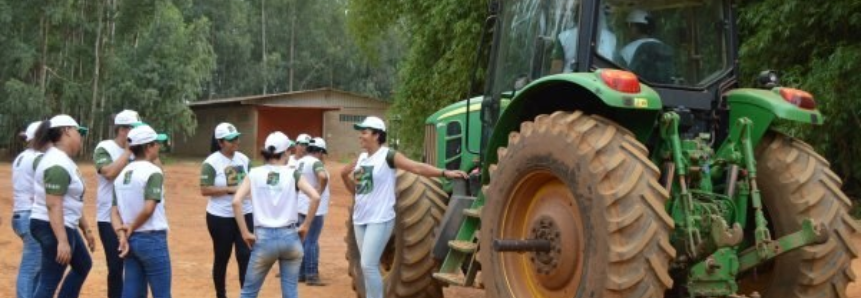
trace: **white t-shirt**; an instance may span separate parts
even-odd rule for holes
[[[317,172],[323,170],[326,174],[327,179],[330,175],[326,172],[322,162],[314,156],[307,155],[299,160],[299,165],[297,169],[311,186],[316,189],[320,183],[317,176]],[[329,186],[328,183],[322,194],[320,194],[320,202],[315,215],[326,215],[328,211],[329,199],[330,195]],[[299,192],[299,213],[307,215],[310,204],[310,198],[302,192]]]
[[[36,168],[34,176],[34,183],[35,199],[32,209],[31,218],[50,222],[46,202],[46,194],[63,195],[63,213],[65,226],[74,229],[78,226],[84,207],[83,198],[85,191],[85,186],[77,166],[71,158],[64,152],[52,146],[43,156]]]
[[[29,148],[19,154],[13,162],[12,167],[13,201],[13,212],[24,211],[30,211],[32,207],[34,198],[34,183],[35,161],[42,153],[31,148]]]
[[[96,218],[97,222],[111,222],[111,210],[113,198],[113,183],[97,171],[98,188],[97,195],[97,210]],[[97,170],[114,162],[122,155],[125,149],[121,147],[113,140],[104,140],[98,144],[94,152],[94,163],[96,164]]]
[[[251,192],[251,203],[253,207],[255,227],[276,228],[285,227],[298,221],[297,199],[297,172],[285,166],[263,165],[250,170],[249,177]]]
[[[356,183],[356,188],[355,203],[353,213],[353,224],[359,224],[380,223],[389,221],[395,218],[395,202],[396,170],[388,165],[387,158],[392,159],[395,152],[387,147],[383,147],[370,156],[365,152],[360,155],[353,173]],[[387,156],[391,153],[392,156]]]
[[[165,212],[165,203],[163,191],[163,187],[164,177],[161,169],[149,161],[136,161],[127,165],[121,172],[113,182],[116,197],[114,203],[117,207],[123,224],[131,224],[139,215],[144,209],[147,200],[155,200],[157,203],[155,210],[149,219],[135,231],[162,231],[168,229],[168,224]]]
[[[241,183],[248,172],[249,164],[249,158],[240,152],[235,152],[232,159],[227,157],[220,152],[214,152],[204,161],[201,174],[201,186],[230,187],[237,186]],[[207,206],[207,212],[216,216],[233,218],[234,214],[232,206],[233,194],[226,194],[219,196],[211,196]],[[250,202],[244,201],[243,210],[245,214],[252,213],[252,207]]]

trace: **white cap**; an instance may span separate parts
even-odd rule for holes
[[[275,151],[271,153],[281,153],[286,151],[290,146],[292,142],[290,140],[285,134],[279,131],[275,131],[277,132],[270,133],[267,137],[264,144],[264,148],[266,148],[267,152],[269,147],[274,147]]]
[[[233,125],[225,122],[226,123],[221,123],[216,126],[214,134],[216,139],[221,140],[221,139],[232,140],[241,135]]]
[[[321,148],[319,149],[327,150],[326,143],[324,139],[320,137],[316,137],[310,142],[309,146],[312,147]]]
[[[634,9],[629,12],[629,13],[626,20],[628,23],[632,23],[649,24],[649,22],[647,18],[651,16],[649,14],[647,11],[640,9]]]
[[[50,119],[50,128],[65,127],[73,127],[77,129],[82,137],[87,135],[88,131],[88,128],[82,127],[70,116],[64,114],[60,114],[55,116]]]
[[[379,130],[385,132],[386,130],[385,124],[383,120],[377,117],[373,116],[367,116],[363,122],[358,124],[354,124],[354,129],[358,130],[369,129],[374,129]]]
[[[36,131],[37,131],[42,122],[40,121],[36,121],[29,124],[24,132],[25,140],[26,141],[28,142],[34,139]]]
[[[310,135],[306,134],[302,133],[304,134],[300,134],[296,139],[296,143],[304,145],[308,145],[312,140],[312,138]]]
[[[130,110],[123,110],[115,116],[114,125],[130,126],[140,121],[139,115],[136,111]]]
[[[130,130],[128,136],[129,145],[132,146],[147,144],[156,141],[162,142],[167,140],[167,135],[161,134],[156,133],[154,129],[148,125],[141,125],[136,127],[135,127]]]

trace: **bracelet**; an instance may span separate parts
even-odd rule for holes
[[[444,169],[441,170],[441,176],[439,177],[446,178],[445,172],[447,171]]]

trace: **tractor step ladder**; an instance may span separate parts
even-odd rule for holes
[[[463,221],[454,240],[448,242],[449,249],[444,261],[438,272],[432,275],[435,279],[446,284],[461,286],[474,286],[476,277],[480,267],[478,263],[478,253],[479,249],[478,234],[481,221],[480,219],[482,207],[485,201],[482,194],[473,203],[471,207],[463,210]]]

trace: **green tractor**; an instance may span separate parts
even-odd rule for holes
[[[846,286],[855,279],[849,263],[858,255],[859,224],[846,213],[851,205],[829,163],[809,146],[772,128],[780,122],[791,122],[818,125],[824,121],[810,93],[781,86],[773,72],[763,72],[757,89],[738,88],[738,42],[733,1],[727,0],[490,0],[487,28],[492,34],[491,58],[483,96],[456,103],[427,118],[425,160],[440,167],[473,172],[472,183],[442,182],[399,173],[396,231],[384,256],[386,297],[440,297],[442,285],[483,286],[488,297],[846,297]],[[362,289],[356,244],[347,241],[351,270],[360,297]]]

